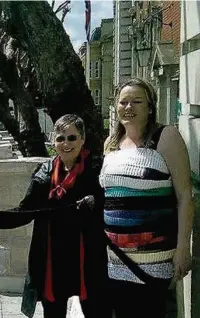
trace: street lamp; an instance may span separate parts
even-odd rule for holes
[[[138,28],[136,33],[135,44],[135,49],[138,62],[139,66],[142,67],[146,67],[149,65],[152,51],[152,31],[150,26],[150,29],[148,24],[148,26],[146,25],[148,27],[144,27],[140,29]]]
[[[149,65],[151,56],[151,48],[144,48],[140,49],[136,49],[138,63],[140,67],[147,67]]]

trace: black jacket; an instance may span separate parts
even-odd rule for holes
[[[48,200],[50,185],[50,179],[52,168],[52,158],[37,168],[33,175],[25,198],[21,202],[19,207],[11,212],[7,211],[0,213],[0,228],[14,228],[30,223],[34,218],[34,224],[32,238],[29,255],[29,267],[30,285],[37,290],[38,299],[40,299],[44,291],[47,251],[47,231],[49,222],[51,230],[52,274],[53,290],[56,299],[66,299],[73,295],[79,295],[80,281],[80,231],[83,235],[85,250],[85,281],[88,294],[88,299],[95,300],[104,295],[107,281],[107,267],[106,246],[103,225],[103,208],[104,200],[103,191],[100,186],[98,180],[99,170],[100,166],[95,166],[92,162],[91,156],[85,160],[85,168],[83,173],[77,177],[73,188],[69,189],[63,199],[59,200],[54,199]],[[94,196],[94,203],[92,207],[85,204],[78,210],[75,202],[89,195]]]

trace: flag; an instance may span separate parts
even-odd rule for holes
[[[87,41],[89,42],[90,38],[91,21],[91,4],[90,0],[86,1],[85,2],[85,28]]]

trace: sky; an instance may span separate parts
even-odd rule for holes
[[[85,0],[71,0],[70,6],[72,10],[66,16],[64,24],[67,33],[70,37],[71,41],[76,52],[77,52],[82,43],[86,41],[85,24]],[[91,0],[91,33],[94,28],[98,27],[101,23],[101,19],[108,18],[113,18],[113,0]],[[62,1],[57,1],[55,7],[56,8]],[[47,1],[51,4],[51,0]]]

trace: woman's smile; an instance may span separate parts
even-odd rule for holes
[[[124,118],[132,118],[136,117],[136,114],[134,113],[125,113],[124,116]]]
[[[73,151],[75,149],[73,148],[69,148],[65,149],[62,149],[63,152],[67,152],[68,153]]]

